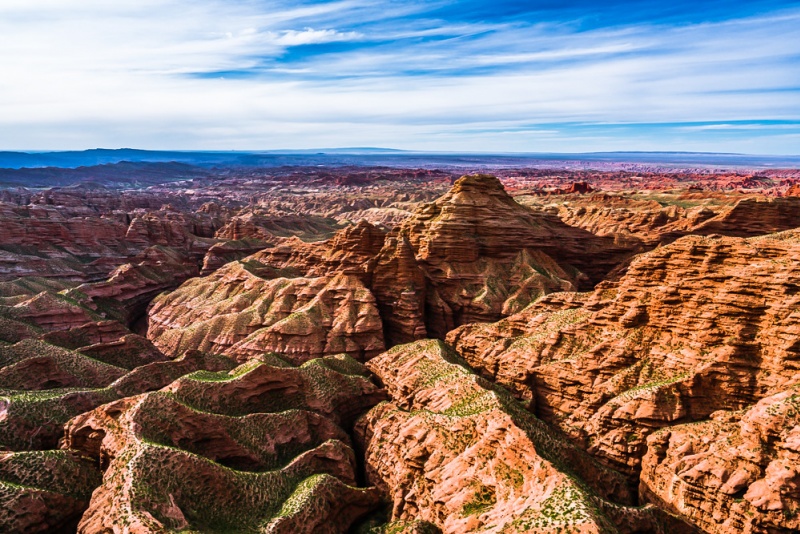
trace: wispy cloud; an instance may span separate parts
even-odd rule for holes
[[[285,30],[276,35],[270,31],[269,35],[275,35],[275,43],[286,47],[295,46],[336,42],[351,41],[363,37],[363,34],[354,31],[344,32],[329,29],[323,30],[316,30],[312,28],[306,28],[302,31],[292,30]]]
[[[523,151],[532,150],[676,149],[798,153],[794,134],[800,130],[800,63],[800,5],[796,2],[703,3],[611,2],[601,7],[587,0],[554,3],[423,0],[404,2],[357,0],[322,2],[187,0],[5,0],[0,6],[0,148],[77,148],[93,146],[137,146],[159,148],[271,148],[382,145],[404,148]]]

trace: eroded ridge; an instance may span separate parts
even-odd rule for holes
[[[186,530],[209,532],[343,532],[356,519],[379,504],[377,489],[356,487],[356,459],[346,429],[355,416],[384,397],[381,391],[363,375],[363,367],[345,355],[310,361],[298,368],[274,357],[250,361],[229,372],[199,372],[182,377],[161,391],[125,398],[74,418],[67,424],[64,446],[96,459],[104,470],[102,485],[96,490],[78,528],[78,532],[154,532]]]
[[[660,516],[654,507],[637,508],[625,505],[634,499],[622,476],[594,462],[587,454],[549,430],[506,392],[471,373],[453,350],[440,341],[427,340],[399,346],[367,363],[385,386],[392,399],[373,408],[358,422],[358,433],[366,453],[367,477],[392,499],[392,519],[403,521],[421,520],[433,524],[446,533],[467,532],[611,532],[660,531],[668,518]]]

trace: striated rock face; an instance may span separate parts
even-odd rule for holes
[[[190,348],[230,355],[242,361],[261,354],[275,352],[298,364],[315,357],[345,352],[358,359],[364,360],[381,352],[384,348],[382,326],[374,298],[355,275],[339,274],[329,278],[283,278],[272,268],[259,262],[257,256],[230,264],[209,277],[192,279],[177,290],[155,300],[150,311],[148,337],[155,345],[168,354],[179,354]]]
[[[586,230],[596,235],[613,238],[619,244],[626,243],[636,251],[643,251],[661,244],[668,244],[685,235],[707,235],[716,234],[739,237],[748,237],[784,231],[800,226],[800,204],[797,198],[777,198],[753,195],[746,196],[716,193],[699,193],[690,191],[666,195],[627,195],[599,193],[584,197],[573,197],[556,204],[545,204],[536,198],[524,197],[519,200],[535,209],[543,209],[557,213],[560,219],[568,225]]]
[[[78,300],[88,297],[93,302],[92,307],[104,306],[118,309],[117,315],[122,322],[131,325],[146,312],[146,308],[152,299],[161,292],[175,288],[183,281],[198,274],[197,265],[185,255],[165,247],[150,247],[132,261],[115,269],[106,281],[80,285],[73,291],[67,292],[67,296],[73,296]]]
[[[365,284],[369,284],[369,275],[374,258],[382,249],[385,236],[383,231],[363,219],[356,224],[339,231],[330,239],[324,242],[307,243],[295,238],[282,241],[278,246],[264,250],[254,255],[254,259],[278,269],[299,273],[304,276],[317,277],[341,273],[357,275]]]
[[[275,269],[285,276],[321,277],[342,273],[357,276],[374,294],[384,322],[384,334],[390,345],[427,337],[443,337],[451,329],[464,323],[493,321],[518,311],[540,296],[550,292],[577,289],[580,285],[595,281],[629,255],[634,248],[616,243],[613,237],[599,237],[581,229],[569,227],[551,214],[532,211],[516,203],[505,191],[499,180],[488,175],[473,175],[460,178],[448,193],[433,203],[424,205],[389,234],[364,220],[342,230],[324,243],[305,243],[296,238],[285,240],[250,257]],[[238,237],[238,233],[227,232],[225,236]]]
[[[687,425],[679,425],[654,433],[648,440],[648,450],[643,460],[640,490],[643,497],[683,516],[707,532],[743,532],[752,533],[791,532],[800,530],[800,376],[796,376],[797,384],[783,391],[767,397],[748,409],[738,412],[715,412],[708,421]]]
[[[174,361],[158,361],[141,365],[132,371],[91,358],[79,352],[67,350],[40,341],[26,340],[9,347],[0,346],[0,407],[3,416],[0,420],[0,450],[42,450],[55,447],[61,436],[63,424],[70,418],[108,402],[124,397],[162,388],[182,375],[202,369],[213,370],[229,369],[234,365],[228,360],[204,356],[200,353],[191,352]]]
[[[94,183],[48,190],[0,189],[0,532],[179,532],[416,534],[473,532],[778,533],[800,531],[800,314],[800,205],[796,193],[797,170],[717,174],[706,170],[658,175],[648,165],[620,173],[505,168],[499,179],[486,175],[453,176],[442,172],[344,168],[215,169],[171,176],[168,184],[152,186],[141,167],[124,167],[133,190],[119,191]],[[37,179],[58,179],[51,169]]]
[[[630,250],[616,245],[613,239],[598,237],[583,230],[567,226],[556,217],[543,212],[534,212],[516,203],[506,192],[498,179],[487,175],[473,175],[460,178],[448,193],[435,202],[420,208],[414,216],[400,227],[399,234],[410,243],[422,268],[430,280],[430,287],[425,297],[426,323],[429,335],[443,337],[451,329],[464,323],[493,321],[520,310],[541,295],[555,291],[574,290],[591,279],[596,281],[629,254]]]
[[[719,215],[725,204],[735,202],[727,198],[719,199],[708,198],[696,199],[686,199],[684,195],[674,199],[675,204],[665,206],[655,200],[603,193],[596,193],[589,196],[573,198],[557,206],[557,212],[560,219],[570,226],[581,228],[593,234],[612,238],[617,242],[628,243],[639,252],[662,243],[666,244],[684,235],[691,233],[691,229]],[[520,199],[527,205],[530,199]],[[540,207],[537,203],[530,207],[535,209]],[[724,204],[718,207],[714,201]],[[691,207],[692,202],[699,204]]]
[[[16,206],[0,202],[0,225],[4,230],[0,236],[0,280],[12,280],[19,277],[35,276],[75,282],[91,282],[105,279],[112,270],[126,263],[152,246],[170,247],[185,254],[192,252],[201,255],[216,241],[202,239],[212,237],[218,221],[204,214],[186,214],[166,206],[159,210],[134,209],[129,213],[98,206],[90,200],[81,199],[87,205],[40,205]]]
[[[392,500],[392,520],[427,521],[447,533],[480,532],[611,532],[656,532],[663,528],[652,507],[636,509],[606,501],[630,502],[631,498],[624,480],[555,434],[513,400],[505,391],[495,388],[463,367],[455,353],[441,342],[426,340],[394,348],[367,364],[386,387],[393,401],[376,406],[359,421],[357,431],[366,455],[367,477]],[[585,475],[584,484],[576,476]]]
[[[226,224],[216,232],[215,237],[236,240],[254,239],[265,241],[274,241],[278,238],[295,236],[308,239],[318,239],[328,237],[334,232],[342,228],[334,219],[307,214],[303,215],[295,213],[284,213],[279,210],[275,213],[270,210],[251,206],[242,210]]]
[[[78,532],[161,532],[168,528],[204,531],[336,533],[345,531],[353,521],[379,504],[375,488],[356,489],[356,460],[347,435],[339,425],[349,426],[356,415],[382,398],[381,392],[361,374],[364,370],[355,361],[344,356],[315,360],[298,369],[274,358],[263,362],[254,360],[227,373],[196,373],[179,379],[163,391],[127,398],[79,416],[68,423],[64,445],[97,459],[106,473],[78,527]]]
[[[242,259],[270,246],[267,242],[254,239],[242,239],[244,240],[227,241],[212,245],[205,254],[200,275],[204,276],[212,273],[224,265],[228,263]]]
[[[86,459],[71,451],[38,451],[34,452],[0,453],[0,530],[11,533],[60,532],[73,531],[88,503],[93,489],[100,484],[100,472]]]
[[[800,198],[795,197],[781,198],[755,197],[741,200],[715,217],[704,222],[691,230],[691,233],[702,235],[718,234],[741,237],[748,237],[768,234],[800,227]]]
[[[795,231],[757,238],[687,237],[636,258],[618,282],[601,284],[594,293],[577,296],[550,295],[516,315],[492,325],[468,325],[454,331],[447,337],[472,366],[506,386],[531,405],[538,416],[563,430],[604,463],[636,478],[645,452],[649,454],[650,481],[655,479],[653,462],[659,463],[659,489],[645,490],[645,496],[655,495],[702,528],[710,528],[706,514],[719,517],[726,510],[688,493],[704,483],[678,482],[665,478],[670,468],[680,473],[700,459],[691,457],[702,447],[709,447],[713,437],[691,445],[680,435],[696,427],[677,427],[676,434],[665,431],[652,441],[647,438],[660,428],[707,419],[716,411],[743,409],[796,383],[799,366],[800,330],[797,325],[797,289],[800,285],[800,234]],[[792,465],[771,443],[763,452],[762,469],[774,461],[779,465]],[[786,528],[792,517],[767,519],[743,505],[758,517],[747,522],[774,521]],[[669,448],[672,460],[664,460],[663,451]],[[714,471],[721,480],[732,474]],[[734,527],[720,527],[720,532],[734,532]],[[720,439],[733,435],[727,430]]]
[[[426,292],[428,284],[425,273],[417,263],[414,251],[407,239],[393,234],[388,236],[375,262],[371,286],[384,322],[384,330],[388,346],[402,344],[427,337],[427,328],[425,322],[425,312]]]

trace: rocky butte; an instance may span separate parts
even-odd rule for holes
[[[286,168],[260,172],[235,168],[194,172],[180,182],[147,178],[145,187],[121,189],[91,184],[0,191],[0,533],[149,533],[178,532],[414,534],[437,533],[800,533],[800,208],[796,170],[746,173],[497,169],[499,176],[380,168]],[[81,174],[49,169],[42,175],[65,181]]]

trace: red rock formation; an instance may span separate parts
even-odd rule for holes
[[[200,275],[204,276],[212,273],[224,265],[228,263],[242,259],[270,246],[267,242],[253,239],[246,239],[237,241],[226,241],[212,245],[205,254]]]
[[[785,384],[797,370],[795,346],[799,332],[794,325],[794,288],[800,286],[800,270],[794,268],[800,244],[796,233],[753,239],[687,237],[636,258],[618,284],[603,284],[584,302],[559,309],[546,300],[513,317],[490,326],[470,325],[452,332],[448,338],[473,367],[503,383],[535,405],[535,413],[573,436],[594,454],[620,470],[636,474],[647,436],[658,428],[681,422],[702,420],[718,409],[742,409]]]
[[[363,376],[357,363],[344,357],[316,360],[298,369],[276,360],[268,364],[252,361],[228,373],[191,375],[181,378],[164,391],[123,399],[73,419],[67,426],[64,445],[97,458],[105,471],[101,487],[95,492],[78,528],[79,532],[159,532],[166,528],[258,530],[268,532],[344,532],[353,521],[379,504],[375,488],[355,488],[355,457],[346,434],[336,423],[349,424],[354,416],[380,399],[382,394]],[[340,368],[354,374],[342,374],[332,368]]]
[[[558,188],[551,192],[551,194],[562,195],[580,194],[584,194],[589,193],[595,191],[595,190],[588,182],[584,181],[580,181],[578,182],[572,182],[568,187],[564,188]]]
[[[0,508],[0,531],[11,533],[63,532],[73,530],[88,503],[92,491],[100,482],[100,473],[88,460],[68,451],[0,453],[0,494],[2,501]]]
[[[796,231],[754,239],[748,237],[800,226],[795,171],[717,173],[702,169],[664,171],[650,165],[636,165],[612,172],[504,169],[501,178],[518,202],[490,175],[451,177],[449,173],[345,168],[214,171],[173,183],[122,192],[94,184],[66,188],[0,191],[0,447],[0,480],[0,532],[74,531],[97,532],[166,530],[340,533],[370,513],[358,531],[407,532],[663,532],[774,533],[800,530],[798,385],[800,234]],[[483,378],[475,377],[442,342],[422,341],[378,355],[382,347],[445,334]],[[369,411],[385,394],[364,376],[364,368],[340,352],[366,361],[393,398]],[[358,416],[363,473],[348,434]],[[149,329],[137,320],[154,297]],[[607,278],[589,294],[573,292]],[[658,510],[676,514],[692,525],[678,523]],[[365,477],[379,488],[358,488]],[[392,507],[374,511],[381,497]]]
[[[504,392],[475,377],[458,363],[458,357],[439,341],[421,341],[392,349],[367,364],[387,388],[393,402],[378,405],[360,420],[357,430],[366,452],[367,478],[392,499],[392,519],[428,521],[448,533],[475,532],[560,532],[565,529],[577,532],[656,532],[660,528],[654,508],[635,509],[609,503],[602,498],[629,499],[627,487],[620,477],[600,467],[566,441],[548,434],[546,427],[523,409]],[[599,496],[575,478],[576,471],[589,475],[586,480]]]
[[[414,251],[407,239],[393,233],[388,236],[374,264],[371,287],[377,301],[381,316],[384,322],[384,328],[387,344],[392,345],[410,342],[427,337],[425,318],[426,289],[428,284],[424,271],[420,267],[416,260]]]
[[[611,265],[621,261],[620,253],[627,253],[612,242],[567,226],[548,214],[532,212],[516,203],[505,191],[495,176],[473,175],[460,178],[448,194],[419,210],[414,217],[403,224],[399,232],[411,245],[421,266],[431,281],[431,287],[426,296],[426,322],[429,334],[442,338],[452,327],[471,322],[497,320],[505,314],[516,312],[544,293],[574,289],[585,279],[574,267],[586,269],[592,275],[610,270]]]
[[[186,256],[174,250],[162,247],[150,247],[127,264],[121,266],[114,270],[106,281],[82,285],[67,293],[68,297],[73,295],[78,299],[88,297],[92,302],[90,306],[96,307],[105,305],[119,310],[118,317],[122,322],[131,325],[146,312],[147,307],[152,299],[161,292],[175,288],[187,279],[198,274],[197,265]]]
[[[717,234],[741,237],[748,237],[768,234],[800,227],[800,198],[795,197],[781,198],[753,197],[742,199],[733,206],[724,210],[717,216],[700,224],[691,230],[692,234],[706,235]]]
[[[641,492],[644,498],[686,518],[706,532],[725,533],[755,533],[792,532],[800,530],[800,385],[796,384],[782,392],[769,396],[743,412],[715,412],[709,420],[695,424],[674,426],[655,433],[648,438],[648,449],[642,463]]]
[[[691,234],[704,235],[716,234],[741,237],[757,236],[792,229],[800,226],[800,201],[792,198],[773,198],[761,196],[750,196],[743,198],[726,194],[684,192],[680,194],[650,196],[658,200],[648,200],[621,195],[597,194],[577,200],[566,201],[557,207],[559,217],[567,224],[587,230],[596,235],[610,237],[621,243],[626,242],[641,251],[662,244],[667,244],[682,236]],[[665,206],[658,202],[670,203]]]
[[[794,183],[784,192],[784,196],[789,197],[800,197],[800,183]]]
[[[359,276],[365,283],[369,283],[369,275],[374,258],[382,249],[385,237],[384,232],[366,221],[360,221],[359,223],[339,231],[330,239],[324,242],[306,243],[297,238],[285,240],[276,247],[267,249],[254,255],[254,259],[278,269],[283,269],[300,273],[304,276],[312,276],[316,277],[344,273]]]
[[[150,312],[148,338],[165,353],[175,355],[189,349],[228,354],[242,361],[261,354],[275,352],[297,363],[320,356],[345,352],[363,361],[384,349],[382,326],[374,298],[356,276],[341,274],[328,278],[278,278],[272,268],[258,262],[258,255],[242,261],[230,264],[208,277],[190,280],[177,290],[156,299]]]

